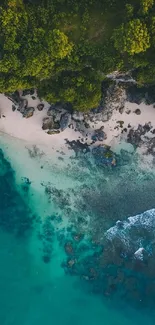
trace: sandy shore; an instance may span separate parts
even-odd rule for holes
[[[23,118],[22,114],[18,111],[12,111],[12,101],[7,98],[4,95],[0,94],[0,110],[1,114],[0,125],[0,133],[4,133],[10,135],[10,136],[27,142],[32,145],[43,145],[52,152],[52,149],[57,150],[65,150],[66,148],[65,143],[65,139],[77,139],[81,134],[73,130],[68,128],[63,132],[59,134],[55,134],[51,136],[46,133],[46,132],[42,130],[42,122],[43,118],[47,116],[47,111],[50,105],[46,102],[43,102],[45,106],[44,111],[39,111],[36,109],[33,116],[29,119]],[[29,96],[27,96],[28,101],[28,105],[36,108],[39,102],[39,99],[34,100]]]
[[[43,118],[47,116],[47,111],[50,105],[46,102],[43,102],[45,106],[43,111],[38,111],[36,108],[39,101],[38,99],[33,100],[29,95],[25,97],[28,99],[28,105],[34,107],[35,109],[34,115],[30,118],[23,118],[22,114],[18,111],[12,111],[12,101],[10,100],[2,94],[0,94],[0,110],[1,114],[0,125],[0,132],[5,133],[11,136],[28,142],[31,144],[40,145],[44,145],[52,150],[66,150],[66,143],[65,139],[68,139],[70,141],[79,139],[82,136],[86,137],[87,133],[87,143],[91,143],[91,137],[95,129],[99,129],[103,125],[107,137],[102,143],[112,146],[115,151],[115,146],[119,144],[124,138],[125,140],[128,133],[131,128],[137,128],[139,124],[143,125],[146,123],[151,123],[152,129],[155,128],[155,109],[153,105],[147,105],[143,103],[139,105],[133,103],[127,102],[125,104],[125,108],[122,114],[116,109],[114,110],[110,120],[104,122],[100,121],[90,124],[90,128],[83,130],[82,134],[74,129],[68,128],[59,134],[49,135],[44,131],[42,129],[42,122]],[[140,115],[135,114],[137,109],[141,110],[140,111]],[[126,132],[121,133],[124,128]],[[122,127],[120,127],[121,121],[122,123]]]

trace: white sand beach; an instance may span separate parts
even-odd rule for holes
[[[4,133],[9,135],[12,137],[20,139],[34,145],[43,145],[51,149],[57,150],[61,149],[66,150],[65,139],[67,139],[70,141],[79,139],[84,134],[85,137],[87,132],[87,139],[88,137],[87,143],[91,143],[91,137],[95,129],[99,129],[103,125],[107,137],[102,143],[109,145],[114,149],[115,145],[117,144],[127,136],[129,129],[133,128],[137,128],[139,124],[143,125],[147,123],[151,123],[152,129],[155,128],[155,110],[154,105],[147,105],[143,103],[139,105],[134,103],[126,102],[124,112],[121,114],[118,109],[113,110],[112,116],[109,120],[104,122],[100,121],[96,123],[91,122],[90,128],[84,130],[82,135],[80,132],[73,129],[69,128],[58,134],[49,135],[44,131],[42,129],[42,122],[43,118],[47,116],[47,111],[50,106],[47,102],[43,102],[45,106],[42,111],[38,111],[36,108],[40,101],[37,99],[33,100],[30,95],[26,96],[28,100],[28,105],[34,107],[35,109],[34,115],[30,118],[23,118],[22,114],[17,110],[13,112],[12,109],[12,101],[10,100],[2,94],[0,94],[0,111],[1,115],[0,124],[0,134]],[[134,112],[138,109],[141,111],[139,115]],[[126,129],[126,133],[121,134],[123,129]],[[122,127],[119,126],[122,121]],[[151,136],[151,133],[148,135]]]

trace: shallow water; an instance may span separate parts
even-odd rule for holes
[[[69,159],[60,154],[63,159],[56,163],[54,159],[49,161],[46,155],[37,155],[33,158],[28,155],[24,145],[1,137],[0,166],[0,259],[0,325],[41,325],[46,324],[83,325],[87,323],[91,325],[106,325],[143,324],[154,325],[154,303],[155,293],[154,289],[145,291],[141,289],[145,280],[153,289],[154,283],[154,277],[148,271],[148,264],[143,272],[131,270],[132,258],[127,259],[122,255],[120,260],[115,263],[106,260],[106,251],[105,234],[108,229],[116,224],[117,220],[127,220],[127,218],[155,207],[154,194],[155,190],[154,173],[147,170],[143,170],[138,167],[137,156],[124,153],[118,157],[118,166],[114,169],[96,167],[88,154]],[[143,299],[143,295],[147,295],[147,299]],[[141,236],[146,237],[145,232]]]

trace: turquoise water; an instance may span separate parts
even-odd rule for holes
[[[27,179],[26,163],[19,175],[14,163],[8,155],[4,145],[0,153],[0,270],[0,325],[42,325],[46,324],[83,325],[89,323],[89,325],[102,325],[147,324],[154,325],[154,303],[155,299],[154,264],[140,264],[138,271],[133,264],[133,256],[129,255],[123,256],[124,248],[112,257],[113,248],[105,241],[105,233],[111,227],[116,225],[117,220],[127,220],[127,217],[142,213],[146,210],[154,208],[155,204],[155,187],[154,176],[152,172],[139,169],[137,163],[137,157],[124,152],[118,159],[118,166],[114,169],[96,167],[91,161],[91,157],[84,155],[70,160],[68,165],[59,171],[55,165],[50,165],[50,171],[53,183],[46,183],[43,175],[40,191],[35,187],[32,178]],[[59,177],[70,185],[64,190],[57,186]],[[133,232],[133,238],[141,236],[147,242],[147,236],[143,228],[143,234]],[[20,166],[20,155],[16,159]],[[117,248],[117,240],[113,245]],[[151,234],[149,240],[154,240]],[[153,268],[149,274],[149,267]],[[44,206],[48,206],[47,212]]]

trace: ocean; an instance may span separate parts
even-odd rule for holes
[[[117,167],[97,166],[93,161],[90,153],[82,153],[68,157],[63,151],[49,156],[44,147],[36,145],[31,146],[23,141],[18,140],[2,134],[0,140],[0,288],[0,325],[105,325],[154,324],[155,284],[154,274],[155,268],[154,262],[155,202],[155,177],[154,170],[141,165],[141,160],[138,155],[124,150],[117,156]]]

